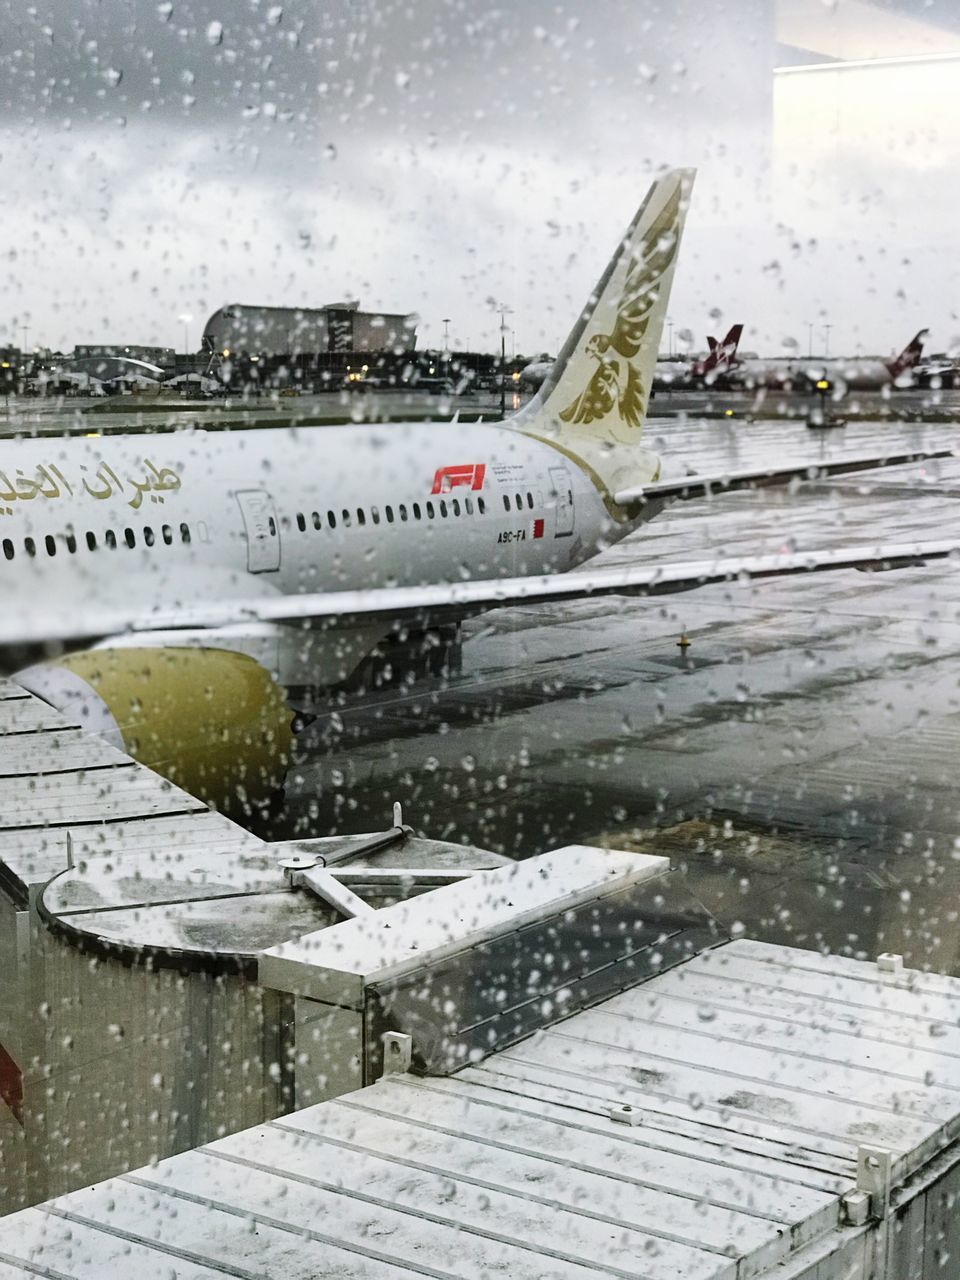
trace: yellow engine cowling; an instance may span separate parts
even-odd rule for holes
[[[226,812],[243,816],[283,785],[292,744],[291,715],[281,690],[269,673],[250,656],[221,648],[144,647],[107,648],[77,652],[22,672],[17,681],[90,731],[98,734],[190,793]]]

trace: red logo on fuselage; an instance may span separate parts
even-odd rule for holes
[[[464,465],[441,467],[435,473],[431,494],[437,494],[448,492],[454,488],[465,486],[473,490],[479,490],[483,487],[485,474],[485,464],[468,464]]]

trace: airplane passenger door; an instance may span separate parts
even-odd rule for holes
[[[278,525],[272,499],[268,493],[259,489],[237,491],[236,496],[243,520],[247,542],[247,567],[249,572],[256,573],[277,571],[280,566],[280,542]]]
[[[554,536],[558,538],[573,535],[575,515],[572,494],[572,488],[569,474],[565,467],[551,467],[550,472],[551,484],[556,496],[555,517],[555,529]]]

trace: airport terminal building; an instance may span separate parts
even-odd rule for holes
[[[262,357],[320,353],[410,351],[416,347],[416,315],[361,311],[358,300],[331,304],[315,309],[232,304],[222,307],[209,318],[203,331],[203,347],[210,352],[255,354]]]

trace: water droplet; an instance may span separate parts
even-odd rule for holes
[[[223,26],[221,22],[214,20],[209,23],[206,29],[206,40],[209,45],[213,46],[217,46],[221,44],[223,40]]]

